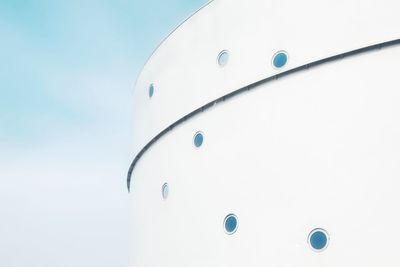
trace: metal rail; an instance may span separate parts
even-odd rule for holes
[[[352,56],[361,54],[369,51],[376,50],[387,47],[398,45],[400,44],[400,39],[396,39],[394,40],[373,45],[343,53],[320,60],[315,61],[280,73],[261,80],[236,90],[232,92],[214,100],[208,103],[189,113],[175,122],[173,123],[158,134],[145,145],[135,157],[133,161],[130,166],[127,177],[127,184],[128,190],[130,193],[130,188],[132,173],[137,163],[146,151],[163,136],[177,126],[183,123],[187,120],[208,109],[219,103],[227,100],[245,92],[253,89],[262,84],[264,84],[292,74],[318,66]]]

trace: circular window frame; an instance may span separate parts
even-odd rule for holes
[[[169,185],[166,181],[162,186],[161,189],[161,195],[163,200],[166,201],[168,199],[169,195]],[[164,190],[167,189],[167,191]],[[166,191],[166,196],[165,194]]]
[[[204,132],[200,131],[197,131],[194,135],[192,141],[193,144],[196,149],[200,149],[204,144],[204,141],[205,137]],[[202,141],[200,145],[198,147],[196,144],[196,138],[200,133],[202,136]]]
[[[154,83],[151,83],[148,88],[148,95],[149,99],[152,99],[154,97],[155,89]]]
[[[290,56],[289,58],[289,53],[285,50],[280,50],[275,53],[274,54],[272,58],[271,63],[272,67],[276,70],[281,70],[287,66],[289,62]],[[286,62],[283,66],[279,67],[275,66],[274,61],[277,55],[282,54],[282,53],[286,55]]]
[[[230,51],[226,49],[225,49],[221,51],[220,51],[218,55],[217,56],[216,63],[219,68],[223,68],[227,66],[229,64],[230,56]],[[227,54],[228,58],[225,64],[221,65],[220,62],[221,57],[223,54]]]
[[[321,253],[325,251],[329,246],[330,242],[330,236],[328,232],[325,229],[321,228],[314,228],[309,234],[307,240],[309,246],[311,250],[317,253]],[[326,237],[326,242],[325,246],[321,249],[317,249],[313,247],[311,243],[311,239],[312,235],[316,233],[317,232],[322,232]]]
[[[239,227],[239,221],[237,215],[233,213],[231,213],[226,216],[225,217],[223,221],[223,226],[224,232],[228,235],[232,235],[236,233]],[[234,230],[235,231],[229,232],[226,228],[226,223],[229,218],[231,218],[231,217],[235,218],[236,222],[236,226]]]

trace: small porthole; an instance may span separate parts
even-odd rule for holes
[[[272,63],[275,68],[279,69],[283,67],[287,64],[288,60],[288,54],[284,51],[279,51],[273,56]]]
[[[168,183],[164,183],[162,187],[162,197],[165,201],[168,197],[169,193],[169,187]]]
[[[312,250],[313,250],[316,252],[321,252],[327,248],[329,243],[329,236],[327,232],[325,230],[321,229],[315,229],[309,234],[308,241],[308,242]]]
[[[154,86],[152,83],[149,87],[149,93],[148,91],[149,95],[149,98],[152,98],[154,94]]]
[[[204,137],[202,132],[197,132],[194,137],[194,140],[193,140],[195,147],[198,147],[202,146],[202,145],[204,141]]]
[[[217,61],[219,66],[222,67],[226,66],[228,64],[229,58],[229,52],[226,50],[222,51],[221,51],[218,56]]]
[[[234,234],[237,230],[238,226],[238,223],[237,216],[233,214],[230,214],[226,216],[224,220],[224,229],[226,234],[230,235]]]

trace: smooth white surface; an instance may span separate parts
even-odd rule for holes
[[[144,155],[134,171],[132,198],[134,222],[132,227],[134,243],[132,254],[134,266],[232,266],[279,266],[283,267],[342,266],[400,266],[398,243],[400,236],[399,196],[400,186],[400,80],[399,75],[400,47],[393,47],[367,53],[321,66],[274,81],[217,106],[184,123],[166,135]],[[323,228],[330,233],[329,247],[322,253],[314,253],[307,244],[308,233],[316,228]],[[226,235],[223,228],[223,219],[230,213],[236,213],[240,227],[233,236]],[[192,143],[193,134],[200,129],[205,135],[203,147],[196,149]],[[172,189],[166,202],[159,198],[160,189],[166,178]]]
[[[191,118],[167,133],[146,151],[134,169],[131,184],[134,222],[132,226],[134,245],[132,252],[133,266],[137,267],[264,266],[294,267],[400,266],[398,247],[400,232],[399,194],[400,190],[400,45],[368,52],[305,70],[265,84],[221,103]],[[392,1],[287,1],[243,1],[215,0],[197,13],[166,39],[150,59],[138,80],[134,96],[135,116],[134,120],[136,152],[167,126],[206,103],[244,86],[286,70],[348,51],[400,38],[399,1]],[[308,246],[308,235],[315,228],[321,228],[330,233],[329,248],[318,254]],[[273,55],[281,49],[289,53],[289,63],[277,71],[271,64]],[[223,223],[228,213],[237,215],[239,228],[233,235],[226,235]],[[229,63],[221,69],[215,59],[222,50],[229,50]],[[203,145],[197,149],[193,144],[193,137],[199,130],[205,135]],[[160,189],[167,180],[171,189],[167,200],[160,198]],[[147,89],[151,82],[157,87],[153,98],[149,100]]]
[[[169,125],[192,111],[217,98],[251,83],[289,69],[334,55],[371,45],[399,38],[400,30],[399,2],[395,0],[378,1],[374,0],[342,0],[332,1],[310,0],[299,1],[279,0],[252,0],[246,1],[214,0],[189,19],[167,38],[154,53],[144,68],[137,82],[134,93],[134,136],[134,154],[138,153],[151,139]],[[287,67],[277,70],[271,66],[272,55],[283,49],[289,53],[290,58]],[[229,64],[221,69],[216,62],[219,52],[226,49],[230,52]],[[148,97],[148,87],[153,82],[156,89],[151,102]]]

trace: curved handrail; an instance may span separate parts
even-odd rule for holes
[[[170,131],[175,127],[181,124],[187,120],[219,103],[229,99],[235,96],[245,92],[251,90],[260,85],[283,77],[324,64],[335,61],[352,56],[364,53],[369,51],[383,48],[400,44],[400,39],[393,40],[365,47],[340,54],[306,64],[283,72],[258,81],[234,91],[212,101],[189,113],[183,117],[173,123],[158,134],[145,145],[136,156],[130,166],[127,177],[127,185],[129,193],[132,173],[137,163],[146,151],[163,136]]]

